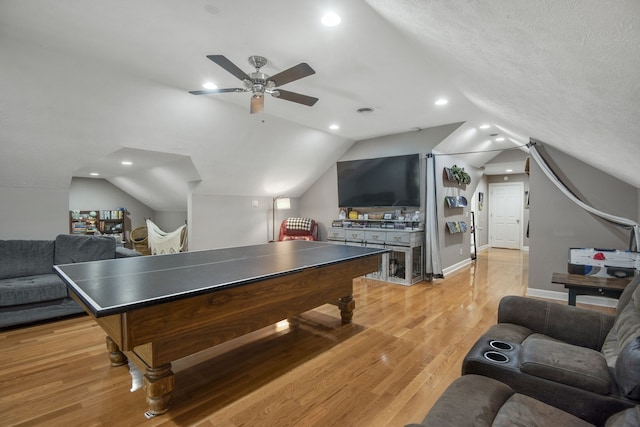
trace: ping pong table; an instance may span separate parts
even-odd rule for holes
[[[143,383],[148,407],[147,418],[164,413],[169,409],[174,383],[171,362],[328,303],[339,306],[342,323],[351,323],[354,307],[352,279],[378,270],[381,256],[388,250],[316,242],[290,241],[251,246],[89,262],[54,266],[55,271],[67,285],[71,295],[103,329],[107,335],[106,341],[112,366],[124,365],[130,360],[144,372]]]

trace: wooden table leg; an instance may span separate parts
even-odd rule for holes
[[[174,374],[171,370],[171,363],[155,368],[147,367],[143,382],[143,387],[146,392],[146,399],[149,409],[145,415],[149,418],[167,412],[169,408],[171,400],[171,395],[174,388]]]
[[[353,315],[353,311],[355,307],[355,301],[352,295],[347,296],[339,298],[338,306],[340,309],[341,319],[343,324],[351,323]]]
[[[128,360],[126,356],[120,349],[118,345],[107,335],[106,342],[107,348],[109,352],[109,358],[113,367],[120,366],[127,364]]]
[[[575,288],[569,288],[568,304],[574,306],[576,305],[576,301],[577,293]]]

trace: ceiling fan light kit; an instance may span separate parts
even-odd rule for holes
[[[318,98],[280,89],[281,86],[316,73],[307,63],[302,63],[281,72],[273,76],[267,75],[259,70],[269,62],[265,57],[255,55],[248,58],[248,62],[255,68],[255,72],[247,74],[225,57],[221,55],[207,55],[209,59],[242,81],[244,88],[209,89],[194,91],[190,91],[191,94],[198,95],[216,93],[239,92],[251,92],[250,109],[251,114],[260,113],[264,108],[264,93],[270,94],[274,97],[308,106],[312,106],[317,102]]]

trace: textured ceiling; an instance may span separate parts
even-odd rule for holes
[[[173,162],[173,174],[183,179],[200,178],[198,192],[221,195],[300,195],[357,140],[457,122],[466,122],[436,148],[441,152],[452,153],[513,147],[534,137],[639,187],[640,175],[634,172],[640,155],[640,3],[636,0],[597,1],[589,0],[506,1],[477,2],[462,0],[369,0],[321,1],[278,0],[258,8],[253,0],[197,0],[186,2],[163,0],[114,1],[85,0],[0,0],[0,130],[1,182],[11,186],[60,187],[68,185],[72,175],[80,176],[127,149],[167,153],[192,160]],[[248,55],[264,55],[271,61],[262,70],[271,76],[304,60],[317,72],[284,88],[321,99],[313,108],[271,98],[266,99],[265,113],[249,116],[249,94],[189,95],[208,79],[223,87],[238,87],[238,80],[207,59],[210,54],[223,54],[249,73]],[[137,184],[147,194],[149,206],[165,210],[170,196],[144,175],[152,166],[109,177],[115,183]],[[320,14],[331,8],[343,17],[339,27],[327,28],[319,25]],[[464,159],[479,167],[496,154],[491,152]],[[448,97],[449,105],[439,108],[432,103],[440,96]],[[355,113],[359,107],[375,108],[369,117]],[[488,136],[492,132],[506,138],[501,144]],[[491,130],[478,130],[481,123],[492,123]],[[339,131],[327,129],[334,122],[340,125]]]
[[[595,0],[498,1],[482,2],[466,1],[366,0],[373,8],[414,41],[446,70],[451,82],[477,107],[513,133],[541,140],[587,163],[600,168],[636,186],[640,186],[640,175],[636,173],[640,151],[640,3],[636,0],[605,1]]]

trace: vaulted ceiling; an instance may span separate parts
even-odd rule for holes
[[[73,176],[85,176],[96,168],[115,184],[139,188],[152,208],[172,210],[171,193],[152,188],[158,182],[166,188],[172,180],[198,181],[198,192],[220,195],[300,195],[357,140],[458,122],[464,125],[437,147],[442,152],[489,150],[523,145],[532,136],[640,188],[640,174],[635,173],[640,155],[640,3],[636,0],[520,0],[477,2],[462,0],[374,0],[310,1],[198,0],[183,2],[164,0],[110,1],[88,0],[0,0],[0,181],[7,186],[64,187]],[[227,93],[195,96],[188,93],[210,80],[220,87],[242,87],[239,80],[205,57],[214,54],[224,55],[247,73],[253,71],[246,58],[262,54],[270,61],[261,71],[272,76],[303,61],[311,65],[316,74],[287,84],[284,89],[320,98],[313,108],[268,96],[263,114],[249,114],[249,93]],[[158,164],[125,168],[117,160],[149,151],[158,154]],[[321,26],[320,17],[330,9],[340,15],[343,21],[336,27]],[[494,154],[484,154],[471,163],[480,166]],[[365,106],[375,110],[367,116],[356,112]],[[433,104],[439,97],[449,100],[443,107]],[[151,169],[159,179],[148,178]]]

